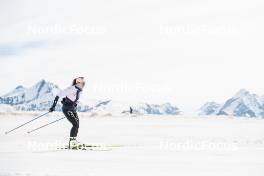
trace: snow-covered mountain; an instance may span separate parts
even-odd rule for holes
[[[248,91],[244,89],[242,89],[236,94],[231,98],[227,100],[224,104],[221,105],[214,102],[206,103],[200,110],[200,115],[230,115],[240,117],[263,117],[264,119],[264,97],[253,94]]]
[[[215,102],[208,102],[202,106],[199,111],[199,115],[216,115],[216,114],[220,108],[221,106],[222,105]]]
[[[118,114],[123,113],[121,114],[126,114],[130,112],[130,108],[132,108],[134,114],[146,114],[165,115],[176,115],[180,114],[180,110],[175,106],[174,106],[169,103],[161,104],[162,105],[157,104],[139,103],[128,103],[120,102],[109,100],[105,101],[100,101],[92,107],[91,111],[93,112],[107,114]]]
[[[142,103],[131,107],[137,111],[142,114],[153,114],[166,115],[164,114],[176,115],[180,114],[180,109],[179,111],[178,107],[174,106],[169,103],[167,103],[159,105],[155,104]]]
[[[55,97],[60,90],[58,86],[52,83],[48,82],[44,80],[41,80],[33,86],[29,88],[24,88],[26,87],[20,86],[16,87],[14,90],[0,97],[0,104],[5,104],[13,106],[16,110],[29,111],[34,111],[38,110],[39,111],[48,110],[51,106]],[[86,111],[90,108],[87,106],[81,105],[78,107],[80,111]],[[61,106],[59,102],[55,110],[61,110]]]
[[[50,82],[44,81],[46,80],[41,80],[33,86],[29,88],[26,88],[20,85],[10,92],[0,97],[0,104],[12,106],[15,110],[30,111],[45,111],[49,109],[52,105],[53,101],[55,97],[61,89],[56,85]],[[89,106],[84,104],[80,103],[77,110],[84,112],[88,112],[110,114],[121,114],[128,113],[131,106],[135,113],[142,114],[172,115],[176,115],[180,112],[177,107],[172,105],[169,103],[159,105],[157,104],[139,103],[137,104],[133,103],[133,104],[109,100],[105,101],[95,101],[97,100],[88,102]],[[61,103],[58,103],[56,109],[57,111],[61,110]]]

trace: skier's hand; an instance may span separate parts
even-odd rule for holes
[[[51,107],[49,110],[49,112],[53,112],[55,109],[55,107]]]

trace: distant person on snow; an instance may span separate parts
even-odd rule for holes
[[[69,148],[73,148],[77,146],[78,143],[76,139],[78,133],[79,125],[79,120],[77,112],[77,106],[80,95],[85,85],[85,82],[84,77],[79,77],[74,79],[72,85],[64,90],[63,90],[56,96],[52,106],[49,111],[52,112],[54,111],[57,103],[60,98],[62,98],[61,104],[62,103],[63,104],[62,109],[62,111],[66,117],[70,122],[72,125],[71,132],[70,130]]]
[[[134,108],[130,107],[130,114],[133,114],[133,109]]]

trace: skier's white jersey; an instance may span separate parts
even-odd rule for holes
[[[74,102],[76,99],[78,89],[79,90],[76,86],[72,85],[74,86],[71,86],[65,89],[58,93],[60,94],[56,95],[61,98],[65,98],[66,97],[70,99],[70,100]],[[81,95],[81,92],[80,93]]]

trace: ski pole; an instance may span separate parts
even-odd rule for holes
[[[59,121],[67,117],[63,117],[63,118],[58,119],[54,121],[44,125],[32,130],[27,132],[29,134],[40,129],[50,125]]]
[[[5,134],[9,134],[11,132],[24,126],[42,117],[48,114],[49,113],[51,112],[46,112],[48,113],[45,113],[27,122],[9,131],[5,132]]]

